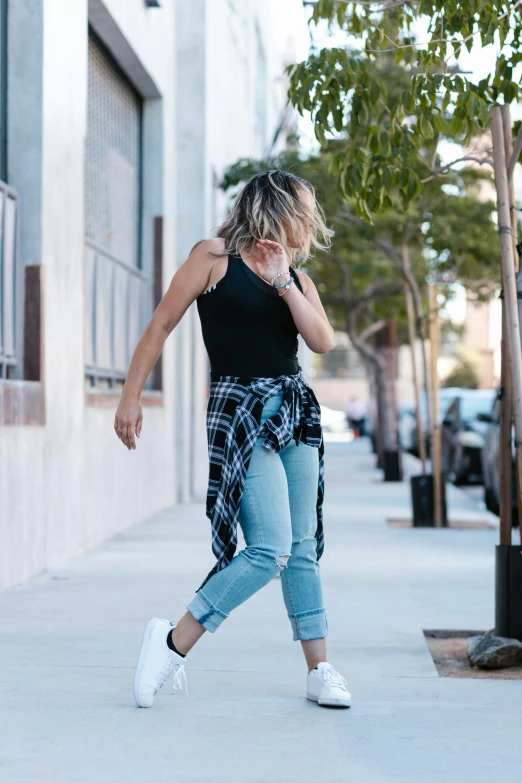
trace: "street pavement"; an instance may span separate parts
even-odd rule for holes
[[[350,710],[323,709],[305,699],[305,666],[298,642],[293,642],[277,578],[232,614],[215,634],[206,634],[187,658],[188,696],[165,685],[151,710],[140,710],[133,705],[132,680],[145,622],[154,615],[177,619],[213,563],[210,547],[210,528],[201,503],[169,509],[97,548],[0,597],[0,780],[4,783],[120,783],[182,781],[186,783],[277,783],[285,781],[342,783],[482,783],[518,777],[522,769],[522,681],[439,678],[424,639],[423,629],[490,629],[494,621],[494,547],[499,533],[493,529],[417,529],[388,527],[385,518],[402,518],[410,512],[408,484],[383,484],[365,442],[326,444],[325,552],[321,564],[329,627],[329,659],[348,680],[354,703]],[[451,490],[450,503],[462,517],[486,518],[463,492]]]

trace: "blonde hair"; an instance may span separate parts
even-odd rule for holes
[[[324,214],[317,201],[314,187],[307,181],[287,171],[279,170],[273,170],[254,175],[245,185],[236,197],[230,214],[221,226],[217,229],[216,236],[225,240],[224,254],[240,255],[240,249],[251,255],[256,249],[256,242],[260,239],[272,240],[282,245],[287,254],[290,264],[305,261],[316,250],[328,250],[333,232],[326,226]],[[311,208],[299,195],[299,191],[305,189],[312,195],[313,201]],[[290,246],[299,243],[299,247]]]

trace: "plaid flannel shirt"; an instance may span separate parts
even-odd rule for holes
[[[239,508],[251,455],[258,435],[264,436],[263,446],[279,453],[293,438],[298,446],[300,441],[318,449],[319,473],[317,500],[317,527],[316,532],[317,558],[321,558],[324,548],[323,519],[324,477],[324,446],[320,417],[320,407],[313,390],[305,383],[301,368],[297,374],[266,378],[244,378],[236,376],[211,376],[207,414],[207,435],[210,461],[206,511],[212,527],[212,551],[218,561],[198,589],[198,592],[212,575],[226,567],[233,558],[237,545],[237,528]],[[261,425],[262,410],[266,401],[282,389],[283,401],[278,411]]]

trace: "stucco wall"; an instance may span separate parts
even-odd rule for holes
[[[25,125],[23,145],[12,140],[13,164],[10,168],[10,183],[19,190],[22,204],[31,208],[22,221],[24,262],[42,263],[44,282],[44,373],[46,424],[41,427],[4,427],[0,429],[0,588],[16,584],[67,556],[103,540],[115,532],[175,502],[175,458],[173,413],[176,403],[175,342],[170,340],[164,355],[164,407],[145,408],[143,433],[136,452],[128,452],[115,437],[112,426],[115,408],[93,408],[86,406],[84,370],[84,207],[83,177],[86,118],[88,0],[45,0],[39,10],[37,2],[17,3],[10,20],[24,36],[23,45],[11,44],[10,71],[21,87],[26,79],[29,85],[11,115],[18,118],[30,108],[24,96],[33,93],[42,100],[31,126]],[[107,0],[105,5],[161,94],[160,137],[172,140],[174,133],[174,12],[170,3],[155,11],[147,11],[141,0]],[[162,166],[171,173],[163,181],[161,199],[165,221],[164,248],[164,278],[167,283],[174,271],[175,213],[175,166],[173,144],[165,144]],[[31,152],[24,164],[22,157],[24,146]],[[36,73],[41,82],[32,83]]]
[[[260,156],[264,151],[255,122],[255,69],[253,41],[257,25],[266,55],[268,88],[266,140],[272,137],[286,102],[286,84],[280,73],[288,61],[304,56],[308,40],[301,0],[285,0],[284,8],[275,0],[192,0],[188,2],[163,2],[160,9],[147,9],[141,0],[11,0],[9,55],[9,183],[19,190],[22,207],[22,263],[42,263],[44,286],[44,339],[45,427],[0,427],[0,589],[19,583],[68,556],[89,547],[162,508],[205,495],[208,469],[205,427],[207,361],[194,304],[166,343],[163,359],[164,406],[145,408],[143,433],[135,452],[127,452],[115,437],[112,429],[115,406],[97,409],[86,404],[84,366],[84,152],[86,128],[87,55],[87,19],[146,99],[144,118],[144,254],[151,252],[150,218],[161,213],[164,217],[163,291],[195,242],[208,235],[227,209],[227,200],[215,187],[215,179],[240,156]],[[242,42],[236,16],[244,17],[246,37]]]
[[[178,46],[178,137],[179,165],[178,200],[185,199],[179,211],[180,221],[178,237],[179,259],[181,263],[195,242],[211,235],[212,231],[224,218],[231,198],[218,189],[217,185],[226,167],[242,157],[260,158],[269,151],[270,143],[281,120],[287,101],[287,85],[283,72],[286,65],[305,56],[310,41],[301,0],[287,0],[283,9],[276,0],[195,0],[190,4],[178,4],[178,33],[181,40]],[[201,335],[199,320],[194,305],[188,318],[193,339],[186,362],[191,365],[194,392],[185,391],[192,406],[190,417],[186,403],[185,427],[190,423],[193,448],[191,455],[191,491],[200,497],[205,492],[208,473],[205,426],[205,413],[208,375],[207,358]],[[256,124],[257,35],[266,55],[266,132],[260,135]],[[284,140],[282,135],[273,151],[279,151]]]

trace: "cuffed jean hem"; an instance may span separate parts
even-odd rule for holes
[[[208,631],[214,633],[221,624],[228,616],[215,607],[204,595],[200,589],[194,597],[186,607],[186,608],[201,625]]]
[[[327,637],[328,631],[328,625],[325,608],[299,613],[287,613],[291,622],[293,633],[293,641],[301,641]]]

